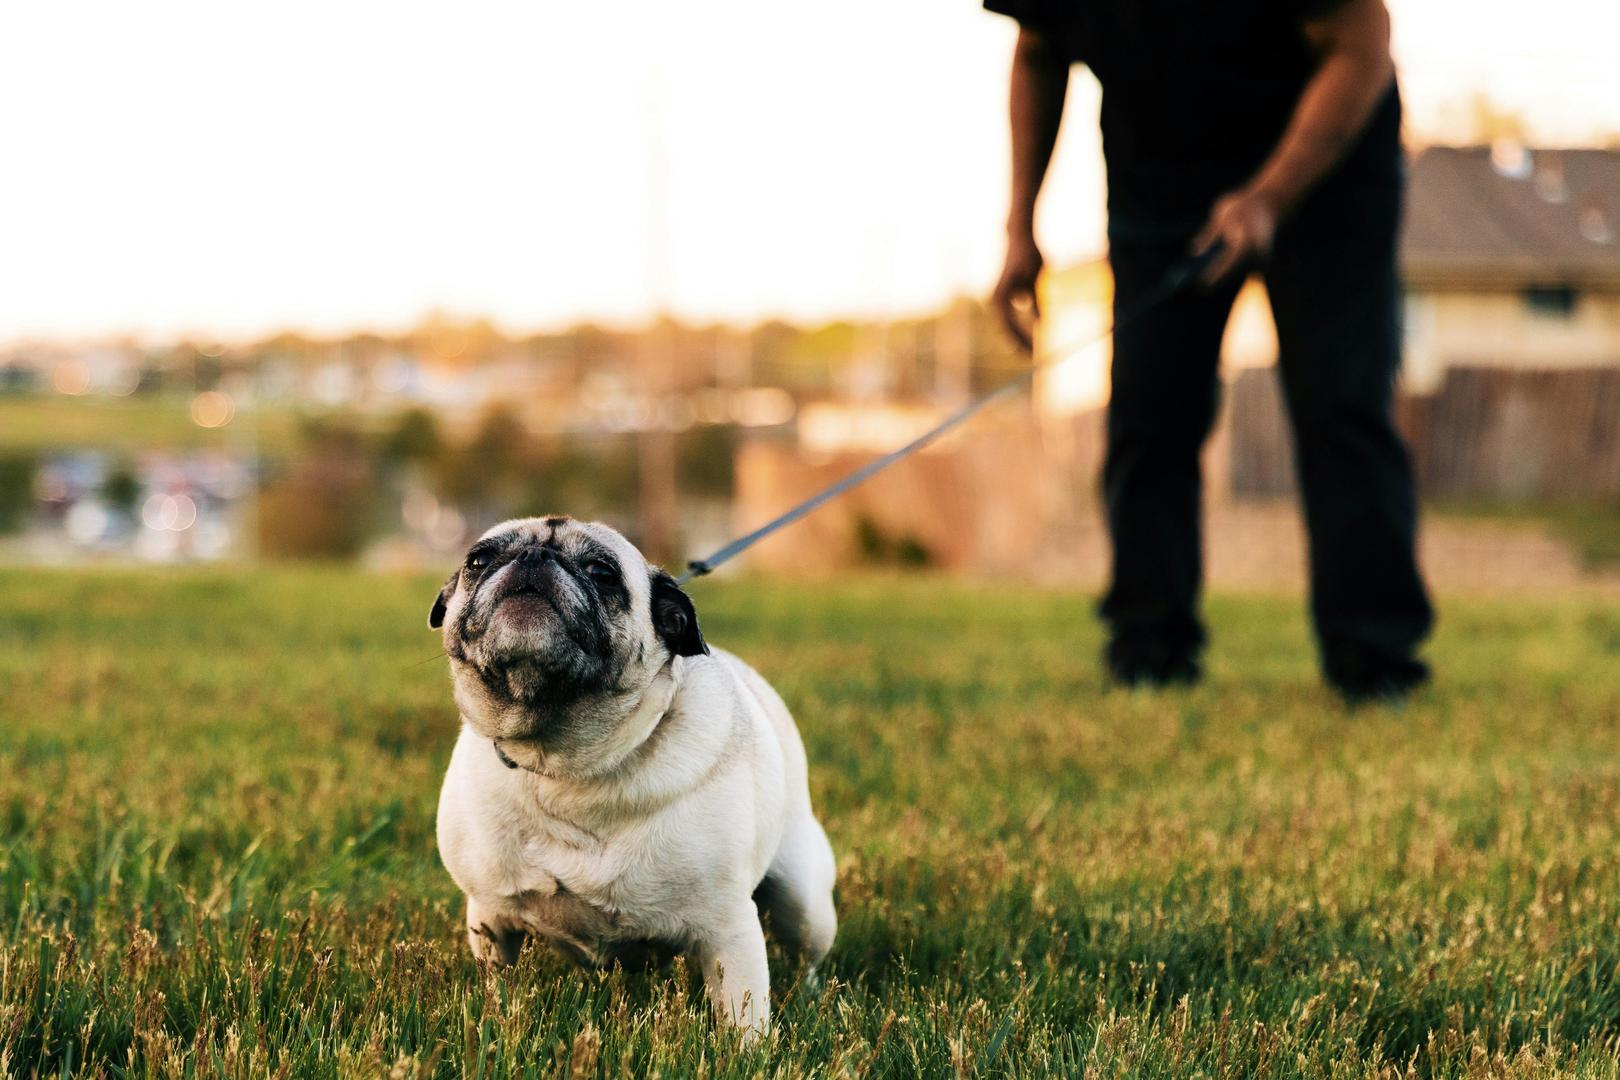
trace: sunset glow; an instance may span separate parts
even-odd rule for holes
[[[1006,176],[1005,77],[1014,27],[966,0],[842,1],[792,9],[732,1],[693,6],[484,3],[455,8],[297,2],[254,9],[184,0],[7,6],[0,23],[0,138],[8,150],[8,174],[0,189],[0,338],[199,334],[232,338],[288,327],[318,331],[405,327],[431,310],[492,317],[513,330],[585,320],[638,321],[654,310],[741,322],[772,316],[884,315],[932,308],[954,293],[986,290],[998,267]],[[1545,141],[1591,142],[1620,132],[1620,6],[1565,0],[1535,6],[1443,0],[1391,0],[1413,135],[1437,141],[1466,137],[1474,95],[1485,92]],[[1102,186],[1092,81],[1078,78],[1040,226],[1053,263],[1101,251]]]

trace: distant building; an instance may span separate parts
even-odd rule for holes
[[[1413,157],[1401,254],[1406,290],[1405,358],[1397,418],[1412,447],[1422,491],[1428,497],[1475,499],[1611,498],[1620,494],[1620,151],[1538,149],[1504,143],[1489,147],[1429,147]],[[1233,361],[1228,333],[1229,411],[1216,432],[1229,493],[1239,497],[1283,495],[1293,490],[1293,465],[1283,407],[1273,373]]]
[[[1421,151],[1412,162],[1408,211],[1401,252],[1408,293],[1405,385],[1413,393],[1438,392],[1448,370],[1458,367],[1525,370],[1620,367],[1620,150],[1541,150],[1503,142],[1493,147],[1434,147]]]

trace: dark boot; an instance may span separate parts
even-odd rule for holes
[[[1114,637],[1104,651],[1104,663],[1113,681],[1127,688],[1142,687],[1157,688],[1192,685],[1200,680],[1202,673],[1196,645],[1188,643],[1175,643],[1166,638],[1141,635]]]
[[[1351,706],[1401,702],[1415,689],[1430,681],[1430,669],[1424,661],[1408,655],[1382,654],[1354,645],[1325,646],[1322,657],[1324,676],[1329,685]]]

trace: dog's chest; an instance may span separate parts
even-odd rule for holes
[[[542,842],[526,845],[522,860],[526,871],[520,875],[523,887],[505,897],[505,907],[532,934],[544,938],[576,962],[593,967],[619,962],[634,967],[651,951],[664,951],[666,947],[655,944],[660,929],[637,917],[634,902],[626,911],[623,894],[627,881],[607,850],[583,851],[571,845],[561,846]]]
[[[625,929],[622,920],[612,912],[574,893],[560,882],[553,881],[552,892],[535,889],[525,890],[507,898],[510,908],[529,932],[547,940],[579,963],[593,965],[606,962],[610,944],[621,936]]]

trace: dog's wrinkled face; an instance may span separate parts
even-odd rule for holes
[[[560,517],[518,519],[493,527],[471,547],[461,567],[451,576],[432,608],[430,626],[442,629],[445,650],[451,659],[458,705],[477,730],[491,738],[534,739],[545,743],[577,739],[583,733],[568,730],[579,714],[589,714],[592,701],[643,689],[672,657],[707,652],[691,602],[666,573],[649,565],[634,545],[608,526]]]

